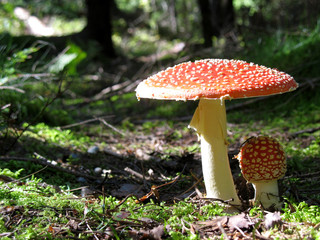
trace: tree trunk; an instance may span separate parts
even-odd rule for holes
[[[202,27],[204,42],[205,47],[212,47],[212,37],[219,37],[223,29],[227,27],[233,26],[234,22],[234,11],[233,7],[232,0],[198,0],[198,3],[202,18]]]
[[[222,13],[221,18],[222,20],[221,25],[223,28],[228,30],[233,28],[234,27],[235,15],[233,5],[233,0],[222,0],[222,2],[220,12]]]
[[[170,23],[171,32],[175,34],[177,34],[178,30],[178,26],[177,22],[176,11],[175,0],[169,0],[168,9],[169,13]]]
[[[212,45],[212,37],[215,36],[219,36],[220,31],[219,28],[217,24],[216,16],[214,16],[211,2],[210,0],[198,0],[198,2],[201,14],[202,20],[202,29],[204,41],[204,46],[207,47],[211,47]]]
[[[111,12],[111,8],[114,1],[108,0],[86,0],[87,14],[87,25],[84,30],[87,38],[95,40],[102,46],[103,51],[106,55],[110,57],[114,57],[115,53],[112,41],[112,33]]]

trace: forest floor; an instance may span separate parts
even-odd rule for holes
[[[165,62],[140,62],[138,66],[127,60],[118,59],[118,68],[110,73],[102,69],[98,75],[85,75],[65,83],[62,96],[50,96],[58,103],[46,107],[39,121],[30,124],[26,123],[19,127],[10,126],[2,132],[0,142],[2,149],[0,183],[1,212],[0,236],[5,239],[174,239],[320,239],[320,177],[320,139],[319,78],[299,78],[300,88],[294,92],[267,98],[247,99],[227,103],[228,120],[229,160],[238,193],[245,204],[238,213],[228,214],[217,200],[206,199],[202,173],[199,142],[196,133],[187,127],[198,102],[162,102],[154,100],[136,100],[134,88],[140,80],[156,71]],[[253,187],[242,178],[238,162],[234,157],[239,151],[241,144],[251,136],[268,135],[279,139],[287,154],[288,169],[286,175],[278,182],[284,205],[280,212],[269,212],[260,206],[249,206],[248,202],[253,196]],[[68,123],[62,123],[64,118],[73,120]],[[54,120],[60,124],[49,124]]]

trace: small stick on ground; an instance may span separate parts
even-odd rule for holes
[[[301,130],[291,134],[290,133],[291,137],[292,137],[294,138],[301,134],[308,133],[313,133],[320,130],[320,127],[316,127],[314,128],[310,128]]]
[[[123,136],[125,136],[125,134],[123,132],[116,128],[112,125],[107,122],[103,119],[102,118],[98,118],[99,121],[105,125],[110,128],[114,131]]]
[[[54,169],[68,173],[73,175],[82,177],[93,180],[99,180],[102,178],[83,173],[78,171],[72,170],[67,169],[53,164],[48,160],[42,160],[34,158],[28,158],[12,156],[7,156],[9,157],[0,157],[0,161],[8,161],[12,160],[19,161],[31,162],[39,164],[45,166],[47,166]]]

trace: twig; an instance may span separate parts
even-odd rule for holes
[[[42,77],[53,77],[55,76],[51,73],[23,73],[25,74],[20,74],[16,75],[16,77],[12,79],[22,78],[22,77],[26,79],[28,78],[32,78],[39,79]]]
[[[222,234],[222,235],[225,240],[229,240],[229,239],[226,232],[225,231],[220,222],[217,222],[217,225]]]
[[[88,223],[87,219],[86,221],[85,221],[88,228],[92,233],[96,240],[100,240],[99,239],[93,231]]]
[[[181,176],[184,172],[187,165],[186,163],[183,168],[179,174],[179,175],[174,178],[173,180],[168,183],[166,183],[162,185],[158,186],[161,187],[165,185],[170,184],[170,186],[166,189],[169,190],[177,183],[177,182],[180,178]]]
[[[110,128],[114,131],[118,133],[123,136],[125,136],[125,134],[121,131],[116,128],[112,125],[108,123],[103,119],[102,118],[98,118],[99,121],[105,125]]]
[[[234,225],[233,227],[239,232],[240,232],[240,233],[243,237],[247,237],[246,236],[244,233],[238,226]]]
[[[141,79],[133,81],[131,79],[129,84],[129,81],[125,81],[122,87],[118,87],[122,84],[117,84],[109,87],[101,91],[104,91],[104,94],[99,95],[101,96],[96,96],[94,100],[93,98],[88,99],[88,98],[82,102],[74,105],[77,107],[81,107],[88,104],[102,100],[111,99],[109,98],[115,95],[120,95],[125,93],[132,92],[139,83],[142,80],[139,80]]]
[[[48,166],[46,166],[41,169],[37,171],[32,173],[32,174],[27,175],[23,177],[13,181],[11,182],[18,182],[29,177],[38,173],[46,169]]]
[[[285,176],[284,179],[297,178],[305,178],[316,177],[314,176],[319,177],[320,173],[320,171],[316,171],[318,172],[313,172],[304,174],[300,174],[296,175]]]
[[[118,133],[123,136],[125,135],[124,133],[109,123],[107,122],[106,121],[104,118],[108,118],[111,116],[106,116],[108,117],[102,117],[85,120],[77,123],[67,125],[60,127],[62,129],[74,127],[97,121],[99,121],[105,125],[106,126],[110,128],[114,131]]]
[[[3,110],[10,107],[11,106],[10,102],[9,104],[7,104],[1,107],[0,110]]]
[[[158,189],[163,187],[167,185],[171,185],[170,186],[168,189],[172,186],[172,184],[176,182],[180,177],[180,173],[179,175],[174,178],[174,179],[169,182],[162,184],[158,186],[155,186],[155,189]]]
[[[192,186],[182,193],[178,195],[181,196],[188,192],[192,189],[197,185],[198,185],[201,180],[202,182],[203,177],[202,177],[196,181]]]
[[[0,237],[8,237],[14,234],[17,230],[12,231],[14,232],[6,232],[0,233]]]
[[[143,179],[148,180],[150,180],[150,177],[145,177],[141,174],[128,167],[127,167],[123,170],[131,174],[132,175],[137,177],[143,180]]]
[[[25,91],[21,89],[11,86],[0,86],[0,90],[9,90],[16,91],[21,93],[25,93]]]
[[[320,130],[320,127],[314,127],[316,128],[311,128],[298,131],[294,133],[289,134],[293,137],[296,137],[301,134],[308,133],[313,133]]]
[[[127,80],[127,81],[117,84],[114,85],[106,88],[101,91],[92,98],[92,101],[97,101],[103,98],[103,97],[111,92],[120,90],[130,85],[132,82],[131,80]]]
[[[111,156],[121,159],[125,159],[126,157],[115,152],[108,149],[104,149],[103,152]],[[115,166],[110,166],[113,167]],[[119,170],[118,168],[117,170]]]
[[[125,93],[132,92],[135,88],[140,82],[141,81],[140,77],[145,74],[142,74],[145,72],[154,64],[150,62],[146,62],[138,71],[137,70],[135,75],[128,80],[121,83],[118,83],[112,86],[107,87],[102,90],[97,94],[91,98],[87,98],[82,102],[74,105],[78,107],[98,101],[108,99],[113,96],[115,95],[119,95]]]
[[[55,96],[50,100],[48,100],[40,111],[31,121],[24,129],[22,129],[21,133],[17,136],[7,149],[5,149],[4,153],[7,153],[17,142],[24,133],[25,132],[28,130],[31,125],[35,123],[38,118],[39,117],[43,114],[48,107],[50,105],[57,99],[59,98],[62,93],[62,77],[59,82],[58,90]]]
[[[100,121],[100,119],[109,118],[113,117],[111,116],[105,116],[107,117],[102,117],[90,119],[78,122],[79,123],[75,123],[59,127],[62,129],[70,128],[82,125],[93,122],[98,121]]]
[[[119,204],[114,208],[117,209],[123,204],[127,201],[127,199],[133,196],[133,194],[130,194],[128,195],[123,199],[119,202]]]
[[[183,220],[181,217],[180,221],[181,219],[182,228],[182,232],[181,230],[182,234],[185,234],[186,230],[188,230],[188,229],[185,225]]]
[[[7,161],[14,160],[19,161],[32,162],[45,166],[47,166],[54,169],[68,173],[76,176],[80,176],[88,179],[95,180],[99,180],[102,178],[94,176],[86,174],[86,173],[79,172],[74,170],[70,170],[53,164],[48,160],[44,160],[33,158],[28,158],[12,156],[7,156],[9,157],[0,157],[0,161]]]

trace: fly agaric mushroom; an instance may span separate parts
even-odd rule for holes
[[[193,62],[185,62],[169,68],[147,78],[138,85],[136,92],[138,99],[143,98],[175,100],[196,100],[200,99],[198,107],[196,110],[189,126],[197,131],[201,144],[202,167],[207,196],[209,198],[217,198],[223,200],[234,200],[230,203],[238,205],[241,203],[236,192],[229,164],[227,146],[228,145],[225,103],[225,99],[255,97],[287,92],[295,89],[299,86],[291,76],[283,72],[243,61],[238,60],[216,59],[206,59]]]
[[[270,137],[260,136],[250,138],[243,144],[238,155],[236,156],[239,161],[243,177],[249,182],[252,183],[255,189],[255,193],[254,204],[260,204],[266,209],[271,207],[278,209],[282,206],[279,198],[279,194],[277,180],[284,176],[286,171],[286,156],[279,142]]]

